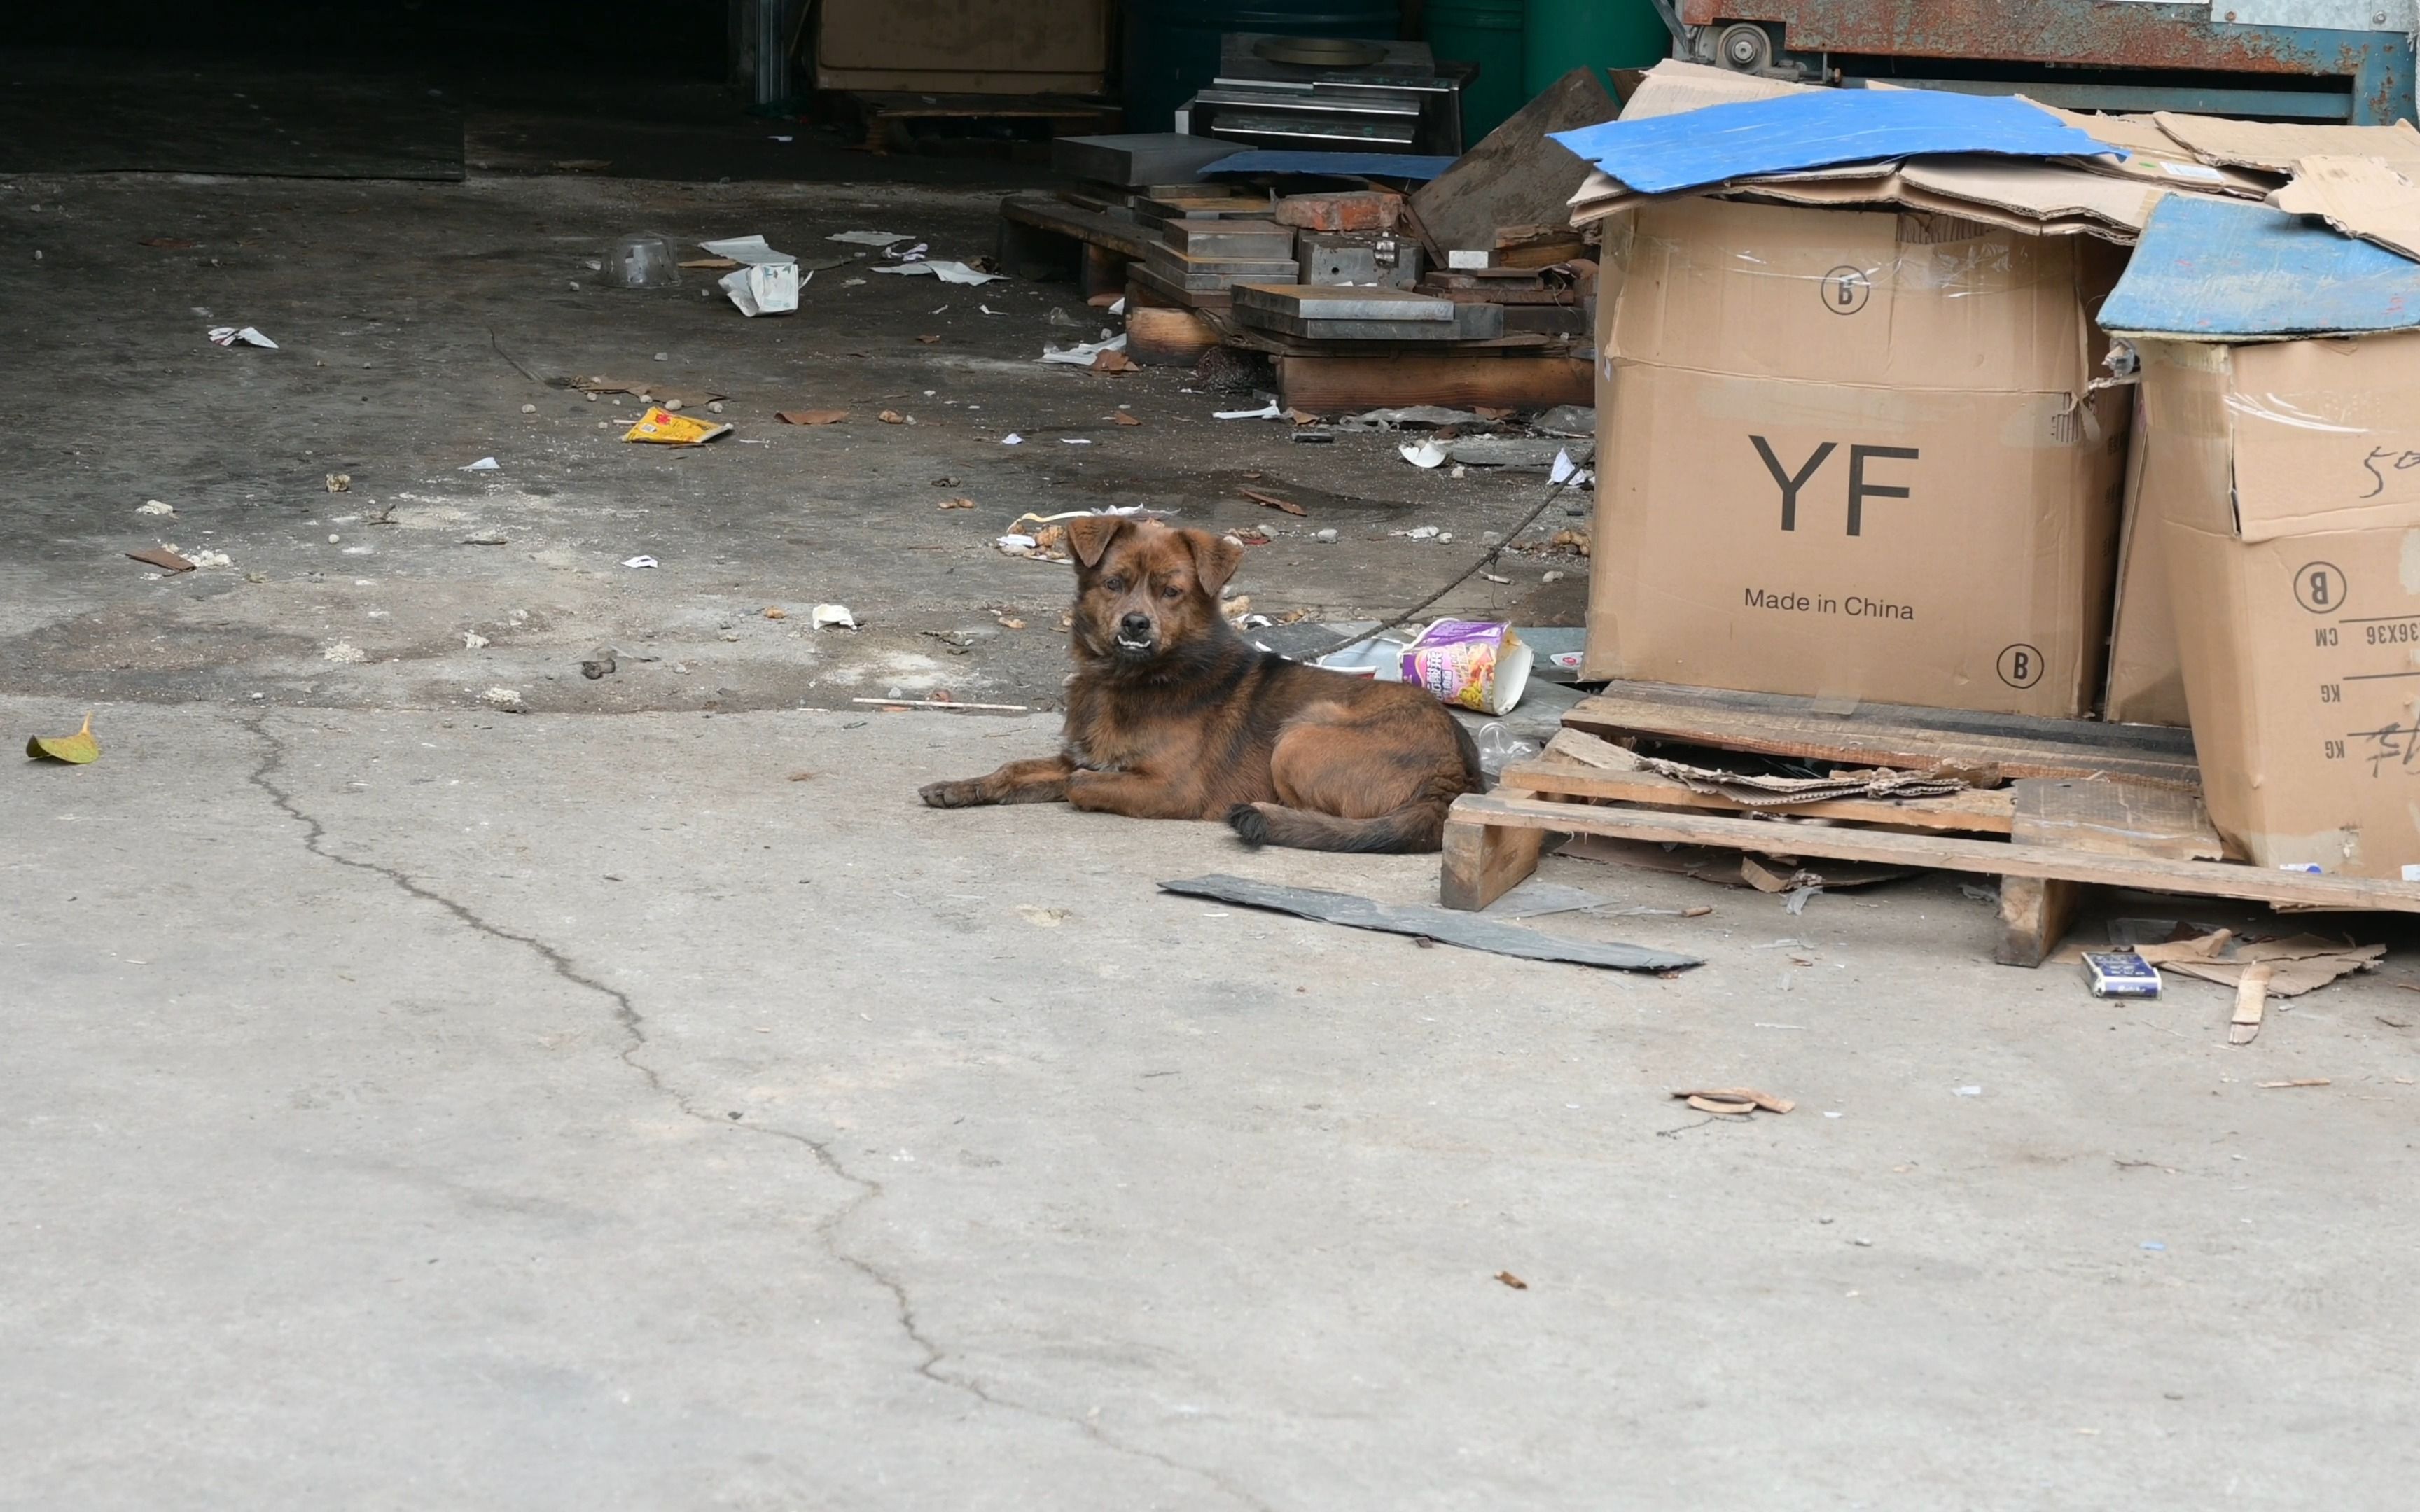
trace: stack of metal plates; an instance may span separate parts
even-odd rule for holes
[[[1314,340],[1407,341],[1465,341],[1496,339],[1503,334],[1503,310],[1497,305],[1454,302],[1393,289],[1238,282],[1233,288],[1233,316],[1241,324],[1295,337]]]

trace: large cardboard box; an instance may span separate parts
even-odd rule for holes
[[[1106,80],[1109,7],[1106,0],[1083,0],[1044,8],[1002,0],[822,0],[816,15],[815,81],[817,88],[889,92],[1016,95],[1040,93],[1099,94]]]
[[[2142,481],[2155,440],[2143,418],[2139,393],[2131,432],[2103,717],[2111,721],[2184,727],[2189,721],[2165,571],[2162,521],[2143,505]]]
[[[2088,312],[2116,275],[2114,251],[2086,238],[2033,236],[1928,213],[1787,208],[1691,198],[1652,203],[1609,222],[1599,308],[1599,478],[1586,675],[2045,716],[2076,716],[2091,708],[2102,664],[2128,412],[2124,394],[2089,386],[2102,347]]]
[[[2420,865],[2420,332],[2342,340],[2306,340],[2240,346],[2145,341],[2146,508],[2162,518],[2166,578],[2207,806],[2222,835],[2254,863],[2394,879]]]

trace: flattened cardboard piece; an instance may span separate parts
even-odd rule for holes
[[[2205,162],[2147,116],[2105,116],[2068,111],[2043,105],[2042,109],[2102,142],[2126,150],[2127,156],[2112,154],[2069,160],[2075,165],[2092,172],[2173,187],[2256,199],[2264,198],[2275,186],[2274,177],[2259,172]]]
[[[2150,451],[2164,439],[2152,434],[2145,421],[2137,384],[2127,469],[2103,718],[2111,721],[2182,727],[2189,721],[2164,564],[2164,533],[2157,516],[2145,508],[2142,486]]]
[[[1742,73],[1735,70],[1667,58],[1652,67],[1619,111],[1622,120],[1639,120],[1678,114],[1716,105],[1810,92],[1813,86]]]
[[[2407,257],[2420,259],[2420,188],[2412,175],[2420,174],[2420,164],[2406,163],[2401,169],[2377,158],[2317,156],[2297,160],[2293,181],[2269,195],[2269,203],[2289,213],[2319,216],[2338,232],[2378,244]]]
[[[2420,333],[2224,347],[2164,341],[2144,343],[2146,430],[2154,440],[2144,477],[2145,508],[2160,518],[2176,631],[2206,801],[2215,826],[2255,863],[2378,878],[2420,880]]]
[[[2359,126],[2241,121],[2223,117],[2160,112],[2150,117],[2164,132],[2206,163],[2288,174],[2300,159],[2318,156],[2378,157],[2392,162],[2420,162],[2420,132],[2406,121],[2385,126]]]
[[[1925,216],[1788,208],[1697,199],[1659,202],[1629,219],[1633,239],[1609,238],[1600,307],[1598,541],[1584,674],[2065,717],[2090,707],[2102,669],[2127,416],[2125,394],[2086,395],[2094,356],[2085,300],[2108,276],[2092,243],[2024,236]]]

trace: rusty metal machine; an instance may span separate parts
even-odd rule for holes
[[[2413,116],[2413,0],[1653,0],[1674,36],[1676,57],[1789,79],[1854,85],[1870,80],[1978,93],[2021,93],[2058,107],[2106,111],[2166,110],[2296,120],[2378,124]]]

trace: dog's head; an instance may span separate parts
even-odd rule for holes
[[[1067,522],[1067,536],[1078,568],[1073,632],[1078,654],[1137,668],[1217,640],[1230,634],[1220,609],[1218,594],[1242,561],[1241,546],[1198,529],[1172,529],[1160,522],[1113,516],[1091,516]]]

